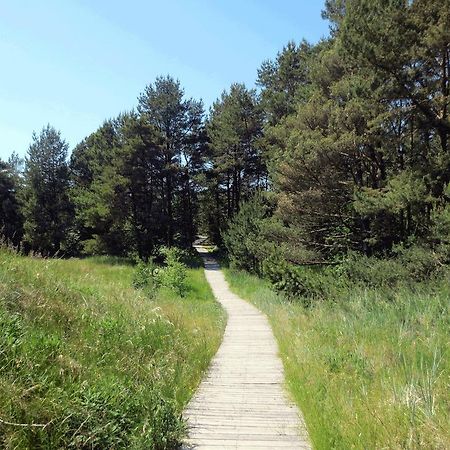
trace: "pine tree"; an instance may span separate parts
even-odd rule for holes
[[[211,153],[210,157],[212,169],[209,185],[209,189],[215,200],[216,208],[210,212],[221,218],[216,226],[223,228],[226,220],[231,218],[239,209],[241,202],[250,197],[252,193],[267,186],[267,173],[261,150],[260,140],[262,136],[263,116],[255,90],[249,90],[242,84],[233,84],[228,92],[224,92],[219,100],[214,103],[208,124],[208,133],[210,140]],[[217,230],[211,230],[212,234],[217,235]],[[207,220],[212,224],[213,220]]]
[[[442,1],[351,1],[327,1],[324,15],[332,21],[332,38],[311,50],[305,73],[310,75],[306,85],[301,85],[293,99],[294,110],[265,126],[265,145],[269,144],[271,178],[277,188],[278,204],[277,213],[290,228],[297,230],[298,241],[325,254],[332,254],[352,248],[368,253],[389,251],[395,243],[429,239],[440,212],[445,213],[448,202],[446,195],[450,178],[450,169],[448,153],[449,108],[449,88],[450,8],[442,7]],[[277,89],[267,82],[263,85],[262,98],[270,98]],[[280,79],[280,68],[275,64],[270,67],[269,81]],[[298,68],[294,58],[288,58],[294,72]]]
[[[33,133],[33,141],[29,148],[25,161],[24,193],[25,203],[23,211],[25,220],[24,227],[25,248],[46,255],[54,255],[60,251],[72,218],[72,207],[68,196],[69,182],[67,158],[68,145],[61,137],[60,133],[48,124],[39,135]]]
[[[155,247],[165,243],[166,235],[164,224],[165,214],[163,207],[164,188],[163,183],[164,164],[163,145],[162,137],[158,131],[141,117],[134,113],[127,116],[123,122],[121,129],[121,133],[124,145],[124,169],[123,174],[128,181],[127,187],[129,206],[129,215],[133,230],[133,248],[138,254],[140,258],[146,258],[151,255]]]
[[[303,40],[298,46],[295,42],[291,41],[277,55],[276,60],[265,60],[258,70],[258,76],[257,83],[262,89],[262,106],[264,109],[266,117],[270,124],[274,124],[278,122],[287,115],[291,114],[295,111],[297,98],[302,95],[301,88],[305,89],[310,83],[310,74],[311,66],[309,62],[312,57],[318,48],[311,45],[307,42]]]
[[[16,247],[20,244],[23,234],[23,218],[20,206],[19,194],[20,184],[20,179],[17,170],[17,155],[13,154],[8,162],[0,161],[0,240],[7,244],[11,244]]]
[[[197,170],[203,148],[201,144],[204,140],[202,131],[203,125],[203,107],[202,102],[184,98],[184,92],[179,83],[169,76],[157,78],[154,84],[148,85],[139,97],[138,109],[144,121],[155,128],[161,135],[163,139],[164,183],[164,193],[163,200],[166,219],[166,245],[173,245],[175,236],[177,233],[181,241],[192,243],[195,233],[194,217],[195,213],[193,206],[194,200],[193,171]]]
[[[128,116],[125,114],[114,120],[108,120],[95,132],[89,136],[75,148],[72,154],[70,163],[72,184],[71,191],[71,197],[75,207],[75,218],[77,229],[79,230],[82,250],[86,253],[106,253],[116,255],[126,255],[132,245],[132,236],[129,214],[130,208],[128,190],[128,180],[124,173],[126,153],[124,139],[121,128]]]

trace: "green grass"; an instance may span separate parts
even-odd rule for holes
[[[156,449],[173,448],[182,437],[185,429],[180,413],[194,391],[220,342],[225,322],[224,314],[214,299],[201,269],[188,269],[188,290],[183,299],[164,288],[150,300],[140,291],[132,288],[133,267],[127,262],[105,258],[58,260],[23,257],[6,250],[0,250],[0,448],[13,449],[120,449]]]
[[[290,302],[272,291],[267,282],[245,273],[226,269],[226,275],[233,291],[252,302],[268,315],[276,336],[285,368],[288,387],[294,399],[302,410],[315,449],[401,449],[447,449],[450,441],[449,357],[448,352],[450,324],[448,310],[450,294],[450,283],[445,280],[392,289],[366,289],[355,286],[335,302],[322,301],[309,308],[302,306],[300,302]]]

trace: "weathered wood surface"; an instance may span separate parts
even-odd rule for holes
[[[228,320],[222,344],[212,362],[208,373],[184,413],[189,425],[189,438],[182,449],[310,449],[307,432],[299,411],[287,397],[283,385],[284,381],[283,368],[278,352],[277,345],[266,317],[256,308],[231,292],[216,261],[210,257],[200,246],[198,250],[204,259],[206,277],[212,288],[215,296],[227,312]]]

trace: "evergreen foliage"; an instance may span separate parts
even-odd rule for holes
[[[258,71],[257,90],[236,82],[221,94],[205,118],[202,102],[186,97],[180,82],[170,76],[159,77],[138,96],[136,109],[107,121],[75,147],[67,164],[67,145],[50,125],[32,139],[23,177],[14,170],[15,162],[0,167],[1,237],[16,246],[45,254],[104,254],[149,259],[162,246],[190,247],[198,231],[209,236],[213,243],[227,246],[231,261],[239,267],[275,278],[290,265],[336,263],[352,252],[382,257],[398,255],[396,248],[418,246],[438,255],[444,265],[450,259],[450,151],[448,147],[450,87],[450,0],[380,1],[326,0],[323,15],[331,23],[331,35],[316,44],[289,42],[273,59],[264,61]]]
[[[72,216],[72,206],[69,199],[69,170],[67,162],[68,145],[61,137],[60,133],[48,124],[39,134],[33,134],[33,141],[29,148],[25,161],[24,184],[24,206],[23,211],[24,219],[24,248],[49,256],[57,254],[60,250],[64,250],[64,243],[70,227]]]
[[[179,82],[168,76],[157,78],[154,84],[148,85],[144,92],[140,95],[138,109],[144,122],[148,125],[153,126],[161,136],[162,144],[160,148],[162,164],[162,197],[164,220],[166,224],[166,244],[171,247],[176,239],[178,243],[191,244],[195,238],[196,191],[197,187],[195,176],[203,168],[203,154],[205,139],[203,125],[203,102],[190,99],[184,99],[184,92]]]
[[[445,348],[450,252],[450,0],[326,0],[323,17],[330,21],[330,35],[317,43],[291,42],[259,68],[255,90],[235,82],[215,101],[206,117],[202,101],[186,97],[180,82],[170,76],[159,77],[138,96],[136,108],[107,120],[73,149],[68,160],[68,145],[50,124],[33,134],[23,168],[16,153],[6,162],[0,161],[0,243],[46,257],[104,255],[89,261],[52,261],[20,256],[0,248],[0,358],[6,361],[0,368],[8,376],[0,387],[0,405],[16,428],[0,435],[0,444],[12,448],[174,448],[185,431],[179,415],[219,343],[223,318],[199,273],[187,268],[192,262],[191,247],[198,233],[207,235],[210,242],[225,248],[232,266],[266,278],[282,296],[269,292],[254,299],[267,312],[279,336],[289,378],[293,378],[314,442],[323,448],[445,447],[445,387],[438,369],[441,349]],[[256,279],[235,273],[244,292]],[[406,341],[411,368],[398,359]],[[137,264],[134,268],[104,263],[123,262],[124,255]],[[388,356],[381,356],[377,333],[383,337]],[[435,411],[433,385],[440,386],[435,397],[443,406]],[[373,397],[367,395],[367,386],[377,388]],[[378,418],[387,411],[390,424]],[[91,271],[102,283],[86,278]],[[359,380],[359,391],[347,396]],[[208,299],[204,312],[200,298]],[[43,427],[21,426],[35,422]],[[395,380],[394,392],[386,388]],[[334,395],[323,395],[335,386]],[[355,350],[356,340],[364,346]]]
[[[263,112],[259,104],[255,90],[249,90],[242,84],[233,84],[228,92],[224,90],[220,99],[215,102],[211,110],[207,128],[210,141],[210,167],[208,173],[208,194],[205,200],[209,207],[205,212],[210,229],[209,233],[217,239],[221,231],[226,228],[226,221],[234,216],[239,210],[241,201],[248,199],[255,191],[268,187],[267,171],[264,158],[262,153],[261,140],[263,132]]]
[[[7,162],[0,160],[0,239],[8,245],[19,246],[23,235],[23,218],[20,201],[20,193],[21,181],[15,164],[14,156]]]
[[[444,263],[449,261],[449,231],[448,224],[450,161],[448,145],[450,88],[449,36],[450,22],[448,2],[414,2],[353,1],[328,1],[323,15],[332,21],[332,37],[314,46],[302,42],[298,47],[291,43],[278,54],[275,61],[265,61],[259,72],[262,104],[265,116],[262,145],[276,204],[273,216],[264,220],[248,232],[248,222],[243,216],[231,222],[225,242],[234,262],[234,253],[245,261],[239,249],[245,245],[246,255],[258,258],[251,267],[261,267],[264,261],[275,283],[295,270],[289,265],[333,262],[354,251],[369,255],[399,257],[396,247],[419,245]],[[276,256],[260,251],[258,257],[249,249],[269,246],[267,240],[274,245]],[[254,218],[264,216],[264,207],[260,212],[251,212]],[[228,233],[242,238],[238,242],[228,238]]]

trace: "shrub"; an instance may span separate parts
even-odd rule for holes
[[[341,272],[352,282],[358,282],[371,287],[391,287],[401,283],[407,283],[423,281],[439,276],[445,270],[444,255],[419,246],[412,246],[408,248],[400,247],[394,249],[395,256],[390,258],[385,258],[369,257],[355,253],[349,253],[341,266]]]
[[[107,249],[104,243],[99,235],[92,235],[94,236],[90,239],[82,241],[80,245],[81,247],[81,253],[84,255],[103,255],[108,253]]]
[[[152,296],[156,293],[159,288],[161,284],[160,275],[159,271],[160,271],[159,267],[154,263],[153,259],[149,259],[149,262],[139,261],[137,264],[133,277],[133,287],[145,290],[148,295]]]
[[[160,249],[160,253],[164,255],[166,266],[160,271],[159,276],[161,285],[173,290],[181,296],[184,296],[187,290],[187,266],[181,261],[185,254],[181,249],[174,247],[164,247]]]
[[[445,270],[445,255],[419,246],[413,246],[408,248],[398,247],[395,251],[395,256],[388,258],[370,257],[353,252],[348,253],[345,259],[339,265],[323,266],[311,266],[296,265],[287,261],[283,252],[273,252],[263,263],[262,275],[270,281],[276,291],[281,292],[289,299],[301,299],[305,305],[309,305],[315,300],[321,299],[334,300],[340,298],[357,284],[364,287],[377,288],[390,288],[403,284],[409,284],[426,281],[441,276]]]
[[[264,226],[264,222],[270,216],[273,209],[267,199],[260,194],[258,194],[248,201],[242,204],[239,212],[230,222],[228,228],[223,234],[223,241],[228,252],[229,259],[232,266],[238,269],[246,270],[255,273],[259,273],[260,269],[262,240],[262,231]]]
[[[191,268],[202,268],[203,266],[203,262],[197,251],[195,249],[191,248],[192,249],[186,249],[182,250],[182,253],[180,257],[180,261],[188,267]]]
[[[266,260],[263,265],[263,275],[270,280],[275,290],[283,293],[288,299],[300,299],[305,306],[309,306],[313,301],[322,300],[335,300],[343,289],[347,287],[347,279],[333,267],[311,267],[293,264],[285,261],[282,256],[274,255]]]
[[[161,247],[160,254],[164,256],[165,266],[161,267],[156,264],[152,258],[148,262],[138,261],[133,278],[133,287],[143,289],[150,297],[154,296],[160,287],[165,287],[172,290],[181,296],[185,295],[188,287],[187,282],[187,265],[181,261],[189,256],[182,250],[175,247]]]
[[[346,258],[342,263],[340,269],[342,274],[348,278],[352,283],[358,283],[372,287],[389,287],[395,285],[398,281],[402,279],[406,280],[408,275],[405,267],[396,259],[382,259],[374,257],[369,257],[355,253],[349,253]]]
[[[399,263],[404,267],[409,277],[415,281],[424,281],[440,275],[444,267],[444,261],[445,255],[441,254],[430,249],[418,246],[413,246],[408,248],[401,248],[397,250]]]

